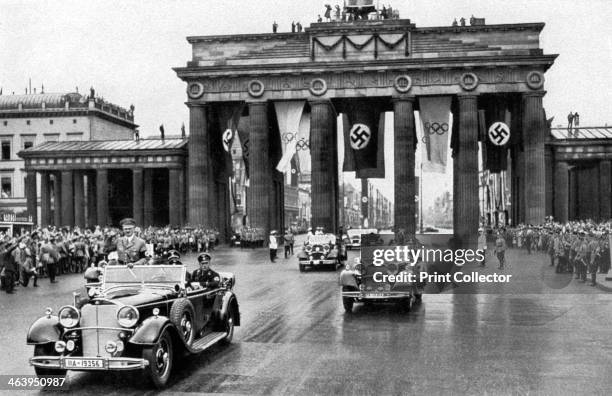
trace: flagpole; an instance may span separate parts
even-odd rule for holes
[[[423,234],[423,175],[423,164],[421,160],[420,169],[420,191],[419,196],[420,214],[419,219],[420,217],[420,233]]]

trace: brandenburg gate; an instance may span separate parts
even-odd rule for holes
[[[503,110],[512,115],[509,125],[512,136],[507,148],[512,188],[513,222],[539,224],[553,207],[546,186],[546,144],[548,132],[542,101],[544,94],[544,75],[557,56],[544,54],[538,42],[544,23],[434,27],[418,27],[409,20],[361,20],[346,22],[313,23],[304,32],[188,37],[193,56],[185,67],[174,68],[178,77],[186,82],[190,122],[188,169],[188,223],[215,227],[227,221],[228,214],[218,211],[217,202],[228,194],[227,169],[223,159],[223,134],[236,118],[248,119],[241,144],[248,143],[249,183],[247,211],[251,226],[280,229],[282,225],[282,197],[283,175],[274,168],[282,155],[281,133],[295,132],[282,130],[277,104],[302,101],[309,120],[309,147],[312,163],[311,168],[312,225],[334,230],[338,227],[337,129],[337,114],[346,113],[352,124],[368,111],[394,113],[394,225],[415,234],[415,149],[417,145],[414,114],[422,97],[450,96],[453,119],[452,136],[454,187],[454,234],[464,242],[473,241],[479,226],[479,195],[478,142],[482,140],[479,111],[498,113]]]

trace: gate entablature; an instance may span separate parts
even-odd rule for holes
[[[201,102],[271,100],[365,96],[389,96],[408,93],[415,95],[457,94],[467,91],[478,93],[511,92],[526,92],[542,89],[544,82],[544,73],[554,62],[556,55],[544,55],[539,46],[539,35],[543,27],[543,23],[457,27],[417,28],[409,20],[361,21],[341,23],[314,23],[303,33],[292,33],[189,37],[194,56],[187,66],[175,69],[179,77],[188,83],[187,91],[190,102]]]

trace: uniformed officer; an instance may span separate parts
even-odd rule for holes
[[[210,263],[212,260],[212,256],[207,253],[203,253],[198,256],[199,269],[195,270],[191,275],[191,282],[199,282],[203,287],[212,288],[218,287],[220,283],[220,277],[218,273],[210,269]]]
[[[146,242],[134,234],[135,224],[136,226],[135,220],[129,218],[121,220],[120,224],[123,230],[124,236],[117,241],[117,252],[119,257],[119,261],[125,264],[132,263],[135,265],[141,265],[146,264]]]
[[[581,231],[579,235],[579,239],[577,243],[577,247],[576,251],[575,262],[577,270],[577,278],[584,282],[586,279],[586,274],[589,252],[588,248],[588,244],[585,239],[585,232]]]
[[[172,265],[182,265],[182,263],[180,259],[181,255],[180,254],[177,250],[172,250],[168,252],[169,256],[168,257],[168,263]]]

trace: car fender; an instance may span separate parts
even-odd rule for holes
[[[61,334],[61,328],[59,324],[58,316],[51,315],[53,316],[45,316],[38,319],[30,326],[27,335],[27,344],[46,344],[60,340]]]
[[[342,270],[340,274],[339,282],[340,286],[348,286],[353,287],[358,290],[358,285],[353,272],[351,271],[346,270]]]
[[[299,260],[307,260],[308,258],[308,256],[305,251],[301,251],[297,253],[297,256]]]
[[[129,343],[143,345],[150,345],[154,344],[165,329],[170,326],[174,326],[168,317],[162,316],[151,316],[143,321],[135,330],[135,334],[129,339]]]
[[[233,308],[236,315],[234,319],[234,325],[239,327],[240,323],[240,314],[237,299],[233,293],[227,290],[226,292],[217,296],[214,303],[213,307],[213,311],[218,313],[218,318],[221,320],[225,319],[230,309]]]

